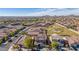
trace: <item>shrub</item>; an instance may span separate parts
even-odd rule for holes
[[[0,46],[2,44],[2,40],[0,38]]]
[[[28,37],[24,40],[23,39],[23,43],[24,47],[28,48],[28,49],[33,47],[33,41],[31,37],[30,36]]]
[[[14,32],[10,32],[10,34],[13,38],[14,35]]]
[[[55,41],[51,43],[51,48],[57,48],[58,44],[59,46],[58,42]]]
[[[4,36],[4,38],[3,38],[5,41],[8,40],[8,36],[6,36],[8,35]]]
[[[13,47],[14,49],[18,49],[20,47],[16,44],[14,44]]]

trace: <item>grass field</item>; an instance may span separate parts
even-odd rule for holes
[[[61,35],[74,36],[78,36],[79,34],[73,31],[72,31],[65,27],[59,24],[55,24],[53,25],[52,25],[46,28],[48,32],[47,34],[50,35],[55,33]]]

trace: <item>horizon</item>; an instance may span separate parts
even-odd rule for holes
[[[26,17],[35,16],[46,16],[44,15],[53,16],[61,16],[74,15],[79,15],[79,8],[0,8],[0,16],[28,16]]]
[[[79,16],[79,15],[69,14],[71,15],[48,15],[36,16],[0,16],[1,17],[40,17],[49,16],[51,17],[58,16],[56,17],[61,16]]]

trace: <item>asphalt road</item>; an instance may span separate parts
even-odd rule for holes
[[[26,28],[18,32],[14,37],[15,38],[10,37],[9,39],[13,41],[12,43],[11,41],[11,43],[7,41],[0,46],[0,51],[8,51],[8,50],[11,46],[13,43],[13,42],[17,41],[15,40],[21,36],[20,32],[23,31],[25,31],[29,29],[29,28],[30,27]],[[15,37],[16,36],[18,37]]]

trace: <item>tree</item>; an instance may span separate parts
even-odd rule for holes
[[[23,43],[24,47],[28,48],[28,49],[33,47],[33,41],[31,37],[30,36],[28,37],[24,40],[23,39]]]
[[[51,48],[57,48],[59,44],[57,44],[59,43],[55,41],[51,43]]]
[[[10,32],[10,34],[13,38],[14,35],[14,32]]]
[[[27,33],[23,31],[19,34],[26,35],[27,35]]]
[[[16,44],[14,44],[13,47],[13,49],[18,49],[20,47]]]
[[[5,42],[7,39],[8,41],[8,36],[6,34],[4,37]]]
[[[76,27],[78,26],[74,25],[69,25],[66,27],[76,30]]]
[[[0,46],[2,43],[2,39],[0,39]]]
[[[5,35],[2,40],[3,43],[8,40],[8,36],[6,35]]]

